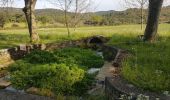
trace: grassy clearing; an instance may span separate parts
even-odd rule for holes
[[[170,47],[170,31],[169,27],[165,25],[161,25],[160,29],[159,30],[159,36],[158,40],[154,43],[153,44],[147,43],[143,43],[141,40],[137,39],[135,34],[133,34],[130,36],[126,36],[118,38],[114,38],[114,37],[110,40],[109,44],[112,45],[116,46],[120,48],[128,50],[132,55],[123,62],[123,66],[122,73],[123,77],[129,81],[137,86],[147,90],[155,91],[157,92],[170,91],[170,61],[169,63],[170,57],[170,51],[169,53]],[[121,41],[119,44],[118,41],[121,40]]]
[[[133,55],[124,61],[123,66],[122,75],[125,76],[123,77],[139,87],[141,87],[141,88],[153,91],[161,92],[166,91],[170,91],[170,78],[169,80],[170,74],[170,64],[169,59],[170,61],[170,55],[169,51],[170,47],[170,39],[169,39],[165,41],[167,42],[161,42],[153,44],[141,43],[128,44],[125,48],[131,51]]]
[[[165,91],[170,91],[170,77],[169,79],[170,73],[170,61],[169,63],[170,57],[170,52],[169,54],[170,46],[170,24],[161,24],[158,31],[159,35],[159,38],[156,43],[152,44],[144,43],[137,39],[137,35],[140,35],[144,33],[140,29],[140,25],[124,25],[116,26],[94,27],[83,27],[79,28],[75,31],[72,30],[71,38],[72,40],[94,35],[102,35],[110,37],[112,37],[108,44],[116,46],[130,51],[133,55],[133,56],[126,60],[123,64],[123,69],[122,74],[126,80],[127,79],[130,82],[142,88],[160,92]],[[28,43],[29,39],[28,37],[28,33],[26,29],[21,29],[19,30],[1,30],[0,33],[0,48],[4,48],[13,46],[17,45],[21,43]],[[66,29],[62,28],[47,28],[43,29],[43,28],[38,30],[39,35],[40,34],[42,44],[43,43],[56,42],[60,42],[66,40],[68,40]]]
[[[72,34],[71,35],[71,40],[79,39],[81,38],[90,36],[95,35],[102,35],[110,37],[112,36],[116,38],[114,38],[114,43],[119,43],[124,42],[127,37],[128,41],[130,39],[137,36],[138,35],[143,34],[143,31],[140,30],[140,25],[121,25],[119,26],[112,26],[94,27],[85,27],[77,28],[77,29],[75,32],[72,28],[71,30]],[[5,30],[0,30],[0,48],[6,48],[18,45],[22,43],[22,44],[29,43],[29,37],[28,30],[26,29],[7,29]],[[38,30],[39,35],[40,33],[41,43],[43,43],[59,42],[70,39],[69,38],[67,36],[67,32],[65,28],[41,28],[39,29]],[[166,24],[161,24],[163,25],[160,25],[159,33],[161,33],[161,35],[168,35],[166,34],[170,33],[170,25]]]
[[[71,31],[72,31],[71,38],[72,40],[77,39],[81,39],[79,38],[95,35],[101,35],[110,36],[110,37],[115,34],[116,35],[126,35],[126,37],[129,33],[132,34],[139,34],[143,33],[138,29],[140,29],[140,25],[123,25],[119,26],[114,26],[96,27],[83,27],[79,28],[75,31],[74,32],[72,28]],[[29,37],[28,30],[26,29],[8,29],[4,30],[0,30],[0,48],[6,48],[18,45],[22,43],[22,44],[27,43],[29,43]],[[66,29],[64,28],[42,28],[37,30],[40,35],[41,41],[43,43],[55,42],[59,42],[64,40],[68,40],[67,33]]]

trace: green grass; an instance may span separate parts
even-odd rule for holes
[[[161,24],[158,31],[159,35],[159,38],[156,43],[150,44],[146,43],[142,43],[141,40],[137,39],[137,36],[143,34],[143,31],[140,30],[140,25],[126,25],[114,26],[92,27],[83,27],[79,28],[75,31],[71,30],[72,31],[71,36],[71,40],[73,40],[94,35],[103,35],[108,37],[112,37],[112,38],[108,43],[109,45],[113,45],[123,49],[129,50],[133,56],[128,59],[124,60],[122,74],[123,75],[125,79],[139,87],[150,90],[159,92],[166,91],[170,91],[170,77],[169,79],[170,73],[170,61],[169,63],[170,57],[170,52],[169,54],[170,46],[170,24]],[[29,40],[28,33],[27,29],[18,29],[14,30],[0,30],[0,48],[5,48],[15,46],[22,43],[28,43]],[[42,43],[59,42],[66,40],[68,40],[67,33],[65,28],[41,28],[43,29],[38,29],[38,33],[40,34],[41,40]]]
[[[169,79],[170,73],[170,61],[169,63],[170,57],[170,51],[169,53],[170,45],[170,39],[169,39],[164,42],[162,41],[154,44],[142,43],[133,43],[126,45],[125,44],[125,48],[129,50],[132,54],[132,56],[128,57],[123,63],[123,67],[122,74],[126,80],[127,79],[130,82],[141,88],[153,91],[160,92],[166,91],[170,91],[170,77]]]
[[[85,27],[77,28],[77,29],[75,32],[72,28],[71,31],[71,40],[79,39],[81,38],[90,36],[95,35],[102,35],[110,37],[113,36],[115,37],[116,41],[113,41],[116,43],[123,42],[125,37],[126,38],[128,39],[134,37],[135,37],[138,35],[143,34],[143,31],[140,30],[140,25],[122,25],[118,26],[112,26],[94,27]],[[0,30],[0,48],[7,48],[15,46],[21,44],[29,43],[29,37],[28,30],[26,29],[8,29],[4,30]],[[62,42],[60,41],[62,41],[70,39],[67,36],[67,32],[65,28],[41,28],[37,30],[39,34],[41,39],[41,43]],[[161,33],[161,35],[166,35],[170,33],[170,25],[166,24],[161,24],[160,26],[159,33]]]
[[[74,32],[72,28],[71,31],[71,38],[72,40],[94,35],[100,35],[111,36],[115,34],[116,35],[127,35],[130,33],[135,34],[139,34],[143,33],[139,30],[140,28],[140,26],[138,25],[122,25],[120,26],[113,26],[95,27],[83,27],[79,28],[75,31]],[[26,29],[8,29],[4,30],[0,30],[0,48],[6,48],[18,45],[20,44],[29,43],[29,37],[28,30]],[[66,29],[64,28],[42,28],[37,30],[40,35],[41,41],[43,43],[60,42],[64,40],[68,40],[67,33]],[[165,25],[168,26],[170,27],[170,25]]]
[[[141,40],[137,39],[135,34],[133,34],[126,36],[121,36],[116,38],[114,37],[110,40],[108,44],[111,45],[117,46],[117,47],[128,50],[131,54],[123,63],[122,74],[125,79],[139,87],[143,89],[159,92],[168,91],[170,91],[170,61],[169,63],[170,57],[170,51],[169,53],[170,47],[170,31],[168,26],[166,25],[161,25],[161,26],[159,29],[159,37],[155,43],[143,43]]]

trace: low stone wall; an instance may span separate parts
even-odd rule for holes
[[[43,44],[36,44],[32,45],[21,45],[13,48],[5,49],[0,50],[0,68],[6,67],[15,60],[17,60],[23,57],[27,54],[33,50],[37,50],[35,49],[40,50],[45,50],[46,46]]]
[[[153,93],[155,92],[144,91],[136,87],[131,84],[130,84],[125,80],[119,76],[114,76],[116,77],[106,77],[105,82],[105,93],[107,98],[109,98],[106,100],[170,100],[170,96],[168,96],[163,94]]]
[[[107,100],[170,100],[170,96],[164,95],[165,94],[160,94],[152,92],[142,90],[136,87],[131,84],[130,84],[119,75],[114,75],[113,73],[113,77],[106,77],[105,80],[105,95],[106,93]],[[112,62],[114,67],[118,67],[117,70],[117,71],[121,70],[122,65],[122,62],[126,57],[131,56],[127,51],[116,48],[115,47],[103,46],[104,50],[104,51],[107,54],[105,59],[106,59]]]
[[[110,61],[114,61],[116,57],[119,50],[118,48],[105,45],[103,45],[102,48],[103,55],[105,60]]]
[[[106,38],[102,36],[92,36],[94,37],[90,37],[79,40],[71,41],[67,41],[60,43],[56,43],[42,44],[26,45],[21,45],[13,48],[5,49],[0,50],[0,69],[6,67],[11,63],[14,61],[19,59],[23,57],[27,54],[31,52],[33,50],[50,50],[59,49],[67,47],[81,47],[86,48],[90,47],[92,43],[91,44],[92,39],[94,43],[95,42],[94,39],[97,39],[97,43],[99,39],[100,41],[100,45],[101,45],[108,41],[108,38]]]

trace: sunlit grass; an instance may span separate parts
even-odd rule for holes
[[[169,79],[170,73],[170,61],[169,63],[170,57],[170,52],[169,54],[170,46],[170,24],[161,24],[159,27],[158,33],[159,37],[155,44],[150,44],[144,43],[136,37],[139,35],[142,35],[144,32],[144,30],[140,30],[140,25],[127,25],[113,26],[91,27],[81,27],[76,29],[76,31],[75,32],[72,28],[71,31],[71,38],[67,38],[67,32],[65,28],[44,28],[38,29],[38,33],[40,34],[41,42],[42,43],[61,42],[67,40],[74,40],[79,39],[90,36],[97,35],[102,35],[108,37],[112,37],[110,41],[107,43],[110,45],[116,46],[120,48],[128,50],[133,56],[130,58],[124,61],[123,66],[122,74],[126,80],[127,79],[130,82],[140,87],[154,91],[159,91],[157,92],[169,90],[170,92],[170,77]],[[9,29],[5,30],[0,30],[0,48],[6,48],[15,46],[21,44],[29,43],[29,37],[28,30],[26,29]]]
[[[131,56],[126,59],[123,63],[122,69],[122,73],[123,77],[131,83],[136,85],[137,86],[142,88],[143,89],[159,92],[170,91],[170,61],[169,63],[170,57],[170,51],[169,53],[170,47],[170,29],[168,25],[164,24],[165,25],[160,25],[159,32],[158,30],[159,35],[156,42],[154,43],[145,43],[136,36],[136,34],[126,35],[119,35],[116,37],[113,36],[111,40],[110,40],[108,44],[111,45],[124,49],[129,51]]]
[[[71,38],[68,38],[67,35],[67,30],[64,28],[40,28],[36,31],[39,33],[41,39],[41,43],[62,42],[61,41],[72,39],[70,40],[73,40],[78,39],[90,36],[97,35],[103,35],[109,37],[115,36],[115,40],[114,43],[123,42],[125,41],[125,38],[130,38],[135,37],[138,35],[144,34],[142,33],[145,32],[140,30],[140,25],[121,25],[119,26],[110,26],[92,27],[82,27],[78,28],[74,31],[75,30],[71,29]],[[7,29],[5,30],[0,30],[0,48],[6,48],[16,46],[16,45],[29,43],[29,34],[27,29]],[[168,24],[161,24],[158,32],[159,32],[160,35],[165,36],[169,36],[170,32],[170,25]]]

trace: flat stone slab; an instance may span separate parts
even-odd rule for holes
[[[0,100],[56,100],[48,97],[40,96],[29,94],[16,92],[12,92],[5,90],[0,90]]]
[[[9,86],[10,84],[11,86],[11,82],[5,81],[0,81],[0,88],[5,88]]]
[[[11,86],[11,82],[4,80],[4,78],[0,78],[0,88],[3,89],[9,86],[10,84]]]
[[[115,68],[112,64],[111,62],[105,62],[105,63],[101,69],[100,70],[97,76],[96,77],[97,80],[101,81],[105,81],[105,77],[111,77],[115,74],[113,74],[115,70]]]

